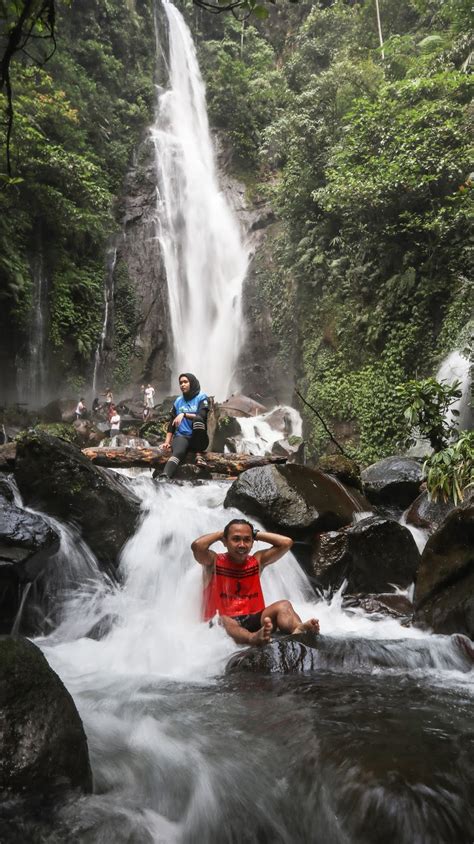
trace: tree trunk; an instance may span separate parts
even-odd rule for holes
[[[170,454],[163,454],[158,447],[141,448],[118,447],[116,448],[86,448],[82,450],[84,455],[97,465],[111,468],[118,467],[124,468],[137,467],[157,467],[164,466]],[[224,475],[237,475],[248,469],[274,463],[280,464],[286,462],[286,457],[274,456],[257,456],[245,454],[226,454],[214,452],[208,452],[203,454],[207,470],[212,473]],[[194,456],[190,454],[191,459],[181,464],[194,463]]]

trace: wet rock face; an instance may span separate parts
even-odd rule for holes
[[[315,543],[312,563],[313,573],[316,583],[320,588],[337,590],[346,579],[348,583],[347,588],[349,592],[376,593],[388,592],[393,588],[392,583],[405,589],[414,581],[419,563],[420,557],[415,541],[409,530],[395,521],[374,516],[365,519],[343,530],[320,534]]]
[[[371,673],[374,668],[401,667],[406,669],[438,667],[440,659],[444,665],[463,672],[472,671],[473,655],[464,636],[453,636],[434,647],[428,638],[419,640],[378,640],[335,637],[308,633],[285,636],[277,634],[270,644],[260,647],[248,647],[232,656],[226,665],[226,674],[246,673],[269,674],[275,673],[288,674],[311,672],[318,670],[329,670],[339,673]]]
[[[446,502],[440,500],[436,501],[431,500],[427,492],[424,492],[417,497],[408,510],[406,514],[406,519],[407,523],[419,528],[434,531],[440,526],[448,515],[454,508],[454,504],[452,501]]]
[[[355,462],[341,454],[329,454],[321,457],[318,461],[317,468],[322,471],[335,477],[344,484],[354,487],[362,492],[362,486],[360,468]]]
[[[76,447],[46,434],[32,433],[23,438],[18,445],[15,476],[25,503],[54,516],[75,523],[81,530],[83,537],[104,567],[113,572],[118,562],[118,556],[123,545],[135,531],[139,515],[139,502],[119,477],[108,470],[94,466]]]
[[[404,508],[411,504],[418,495],[422,477],[422,467],[420,463],[412,458],[393,456],[380,461],[362,471],[361,476],[364,493],[371,502],[385,504],[394,504]]]
[[[229,490],[224,503],[224,507],[237,507],[245,513],[259,518],[267,526],[296,538],[312,534],[316,531],[335,529],[350,523],[354,512],[369,508],[368,503],[354,490],[349,491],[334,479],[317,470],[295,464],[281,466],[268,466],[251,469],[242,473]]]
[[[15,792],[48,794],[60,789],[79,789],[84,792],[92,792],[92,781],[86,736],[73,700],[57,675],[50,667],[40,650],[28,640],[9,637],[0,637],[0,734],[2,738],[2,752],[0,760],[0,788]]]
[[[440,527],[429,539],[422,554],[417,580],[415,595],[415,620],[417,624],[430,626],[435,632],[442,633],[460,632],[474,638],[474,498],[453,510]]]
[[[46,567],[51,557],[59,548],[60,541],[58,536],[41,517],[18,508],[9,497],[5,497],[0,493],[0,633],[8,633],[12,628],[19,607],[22,585],[33,581]]]
[[[151,140],[147,139],[139,149],[135,164],[127,175],[122,210],[125,235],[118,249],[116,268],[125,265],[129,282],[133,289],[139,316],[137,334],[135,341],[135,355],[131,363],[131,380],[136,383],[152,380],[159,389],[166,388],[170,379],[168,363],[170,328],[167,287],[162,258],[156,234],[156,178],[154,164],[154,150]],[[104,360],[105,370],[109,369],[112,361]]]

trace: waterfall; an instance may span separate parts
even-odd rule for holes
[[[437,382],[446,382],[452,385],[456,380],[460,381],[461,396],[459,400],[450,407],[447,414],[447,423],[452,424],[454,418],[453,414],[453,410],[458,410],[457,425],[459,431],[464,430],[468,430],[472,428],[472,413],[470,405],[471,379],[471,364],[468,358],[460,353],[458,350],[454,350],[443,360],[436,375]]]
[[[169,89],[159,89],[155,122],[151,132],[155,153],[157,187],[156,234],[160,244],[167,282],[173,343],[171,368],[173,387],[181,370],[195,372],[206,391],[220,399],[226,398],[232,388],[237,388],[235,369],[242,338],[241,294],[248,261],[248,254],[241,241],[238,224],[219,187],[212,140],[208,123],[204,88],[191,35],[180,13],[168,0],[163,0],[169,31]]]
[[[107,251],[106,258],[106,269],[104,285],[104,316],[101,334],[95,353],[95,361],[93,374],[92,393],[96,397],[99,386],[98,382],[99,372],[104,363],[104,352],[111,316],[113,306],[114,290],[114,273],[117,256],[117,248],[114,246]]]
[[[32,264],[32,271],[33,291],[28,344],[26,358],[23,365],[18,366],[17,387],[20,400],[33,407],[41,406],[46,401],[47,369],[46,362],[47,340],[48,280],[45,273],[42,255],[38,254]]]

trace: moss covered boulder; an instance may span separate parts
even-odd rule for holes
[[[92,791],[92,777],[89,761],[87,741],[82,723],[73,700],[58,676],[51,668],[40,650],[28,640],[3,636],[0,639],[0,735],[2,750],[0,761],[0,788],[14,792],[29,793],[53,793],[58,790],[79,789],[84,792]]]
[[[138,522],[140,506],[138,500],[119,476],[108,470],[95,466],[73,445],[42,432],[32,432],[22,438],[18,444],[15,474],[18,486],[26,504],[79,527],[83,536],[103,567],[114,572],[123,545],[134,532]]]
[[[250,469],[242,473],[232,485],[225,499],[225,507],[236,507],[247,514],[256,516],[268,527],[296,538],[311,537],[315,531],[331,530],[350,524],[354,513],[366,509],[370,509],[368,502],[354,489],[348,490],[337,480],[317,470],[296,464],[288,464],[283,466],[271,465]]]
[[[434,534],[429,538],[422,555],[417,580],[415,595],[415,622],[421,626],[428,626],[438,633],[462,633],[474,639],[474,498],[452,511]]]

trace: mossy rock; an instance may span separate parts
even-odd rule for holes
[[[26,639],[7,636],[1,636],[0,641],[0,733],[2,737],[2,752],[0,762],[0,788],[23,794],[50,793],[66,789],[79,789],[84,792],[92,792],[92,780],[86,735],[73,699],[58,676],[49,665],[39,648]]]
[[[361,474],[359,465],[349,458],[341,454],[330,454],[320,457],[317,464],[317,468],[321,471],[331,475],[335,477],[343,483],[362,491]]]

